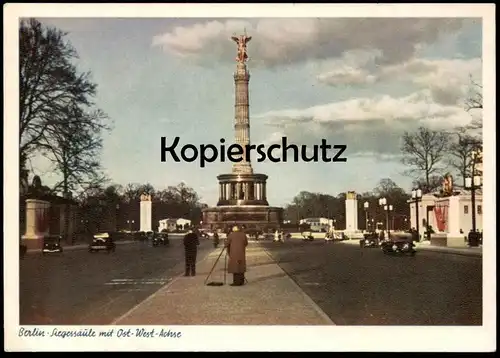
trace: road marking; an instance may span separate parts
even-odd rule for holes
[[[149,296],[144,300],[133,307],[128,311],[113,321],[110,325],[118,325],[120,321],[122,321],[126,318],[130,316],[137,310],[142,306],[146,304],[150,301],[154,299],[156,296],[162,292],[169,292],[170,287],[185,274],[183,272],[175,277],[165,286]],[[206,256],[198,260],[197,261],[197,265],[204,261],[208,259],[212,251],[210,250]]]

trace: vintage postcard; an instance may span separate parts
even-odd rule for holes
[[[4,277],[5,351],[215,351],[494,351],[496,346],[495,201],[495,5],[473,4],[421,5],[301,5],[7,4],[4,8],[4,159]]]

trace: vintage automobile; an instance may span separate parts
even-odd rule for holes
[[[25,254],[26,256],[27,250],[27,246],[22,244],[20,244],[20,248],[19,251],[20,255],[20,259],[24,258]]]
[[[51,253],[62,253],[63,249],[61,245],[61,236],[57,235],[49,235],[44,237],[43,242],[42,254]]]
[[[368,248],[379,247],[379,243],[380,244],[378,235],[374,232],[369,232],[371,233],[365,233],[363,239],[361,239],[359,243],[361,248]]]
[[[152,244],[154,247],[159,246],[168,246],[169,244],[169,240],[168,233],[166,232],[161,232],[159,233],[155,233],[152,239]]]
[[[114,242],[113,237],[110,233],[97,233],[99,234],[94,235],[91,243],[89,246],[89,252],[104,251],[108,253],[113,252],[115,251],[116,245]]]
[[[381,245],[381,248],[384,254],[394,254],[409,255],[414,256],[416,253],[415,246],[411,239],[395,237],[389,240],[383,241]]]
[[[314,239],[314,238],[311,232],[303,232],[302,235],[303,236],[302,241],[313,241]]]
[[[143,231],[139,231],[134,233],[134,240],[143,241],[147,241],[147,233]]]

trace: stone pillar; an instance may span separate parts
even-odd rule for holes
[[[233,200],[237,198],[236,195],[237,192],[236,183],[231,183],[230,186],[231,190],[230,188],[230,192],[231,194],[230,199]]]
[[[448,199],[448,206],[447,219],[446,217],[447,223],[447,230],[448,236],[453,237],[459,237],[463,238],[464,234],[460,234],[460,223],[462,215],[460,201],[460,196],[450,196]],[[470,211],[475,209],[470,207]],[[465,233],[466,236],[469,233]]]
[[[225,186],[226,196],[226,200],[232,199],[231,198],[231,185],[230,183],[226,183]]]
[[[239,183],[236,183],[235,186],[235,199],[237,200],[239,199],[239,195],[240,191]]]
[[[22,237],[22,243],[27,246],[28,249],[41,249],[43,245],[43,237],[49,234],[50,206],[50,202],[36,199],[26,199],[26,229],[25,233]]]
[[[262,200],[267,200],[266,185],[266,183],[262,183]]]
[[[152,202],[149,200],[144,200],[140,202],[140,231],[152,231]]]
[[[244,196],[245,194],[244,198],[245,200],[249,200],[250,195],[249,194],[249,184],[250,183],[246,182],[244,184]]]
[[[254,185],[254,195],[256,200],[259,200],[259,184],[257,181]]]
[[[351,233],[358,231],[358,208],[356,194],[355,192],[348,192],[346,195],[345,208],[346,206],[346,227],[345,231]]]
[[[235,118],[234,122],[235,140],[235,144],[240,145],[244,150],[250,143],[249,106],[249,101],[248,86],[250,75],[244,62],[239,62],[237,65],[236,72],[234,73],[235,89]],[[245,152],[243,155],[243,161],[233,164],[233,173],[253,173],[253,172],[250,162],[246,160]]]

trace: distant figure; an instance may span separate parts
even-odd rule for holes
[[[274,241],[276,242],[280,241],[279,234],[278,230],[276,230],[274,236]]]
[[[419,236],[417,232],[413,227],[411,230],[412,241],[415,242],[419,242]]]
[[[190,229],[186,235],[185,235],[183,240],[185,252],[185,276],[196,276],[196,268],[197,248],[199,244],[199,240],[198,236],[196,232]]]
[[[244,285],[245,281],[246,263],[246,248],[248,244],[248,240],[246,235],[244,232],[240,231],[238,227],[234,226],[232,232],[228,236],[225,244],[226,246],[229,258],[228,265],[228,273],[233,273],[233,282],[230,286],[240,286]]]
[[[385,232],[384,230],[380,230],[379,235],[379,239],[380,241],[384,241],[385,239]]]
[[[219,244],[220,240],[219,241],[219,236],[217,232],[214,232],[213,237],[213,242],[214,248],[217,248]]]

